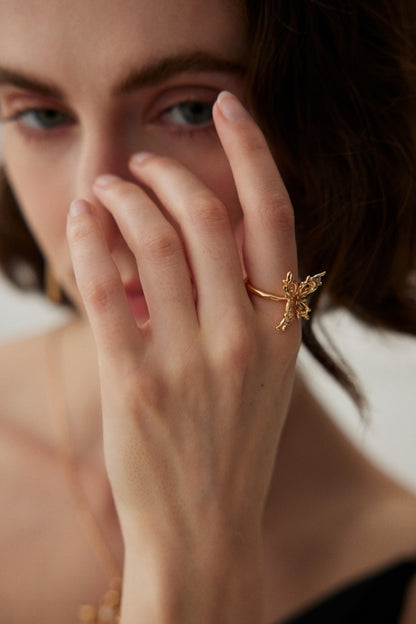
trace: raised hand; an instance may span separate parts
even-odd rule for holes
[[[86,201],[75,201],[68,219],[68,236],[77,282],[95,337],[99,359],[106,463],[126,546],[126,558],[122,622],[261,622],[261,523],[278,444],[290,400],[296,357],[300,342],[300,322],[293,323],[284,335],[274,331],[281,304],[268,302],[247,294],[243,270],[252,283],[265,290],[278,292],[288,271],[297,272],[293,209],[264,137],[253,120],[234,97],[224,92],[214,107],[214,121],[234,177],[243,219],[243,267],[226,205],[182,164],[170,158],[151,154],[139,154],[129,163],[137,184],[110,175],[98,179],[94,188],[97,198],[110,211],[136,260],[149,312],[148,322],[138,325],[130,309],[121,280],[97,220]]]

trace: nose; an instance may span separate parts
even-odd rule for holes
[[[92,204],[101,223],[110,251],[120,243],[121,234],[111,214],[98,200],[93,192],[94,181],[98,175],[106,173],[114,174],[128,180],[134,180],[128,168],[128,160],[132,152],[131,141],[127,140],[113,129],[102,128],[97,126],[82,134],[76,155],[77,161],[73,193],[74,197],[86,199]]]

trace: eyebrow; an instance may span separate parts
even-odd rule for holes
[[[174,57],[168,57],[149,64],[137,71],[133,70],[117,85],[113,91],[113,95],[122,95],[147,86],[151,86],[164,81],[177,74],[188,72],[217,72],[238,75],[244,75],[246,70],[244,64],[240,62],[227,59],[203,52],[197,52],[195,53],[178,55]]]
[[[32,91],[42,95],[59,99],[63,99],[64,95],[61,89],[50,83],[33,78],[24,73],[12,71],[6,68],[0,67],[0,86],[5,85],[13,85],[29,91]]]
[[[238,75],[245,75],[245,65],[239,61],[235,61],[204,52],[194,52],[196,53],[184,54],[160,59],[149,63],[142,68],[130,70],[127,74],[111,91],[113,96],[121,96],[147,86],[151,86],[162,82],[178,74],[188,72],[217,72]],[[64,91],[54,84],[28,75],[24,72],[18,72],[0,66],[0,85],[11,85],[49,97],[56,99],[65,99]]]

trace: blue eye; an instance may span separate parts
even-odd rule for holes
[[[21,124],[27,128],[37,130],[52,130],[62,126],[68,124],[70,120],[69,116],[65,113],[61,111],[53,109],[46,109],[39,108],[37,109],[30,109],[19,112],[13,116],[10,120],[19,120]]]
[[[171,123],[184,126],[200,126],[210,124],[212,121],[212,113],[213,103],[198,101],[187,101],[175,105],[165,112],[164,117],[167,117]]]

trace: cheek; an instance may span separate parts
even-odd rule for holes
[[[47,162],[42,158],[30,156],[29,150],[22,150],[15,147],[9,149],[5,144],[5,167],[7,175],[22,211],[29,224],[38,237],[42,239],[43,224],[47,225],[54,231],[63,215],[63,209],[65,180],[60,167],[55,164]]]
[[[65,230],[68,205],[63,190],[65,186],[64,178],[56,167],[50,168],[36,163],[36,159],[26,159],[23,155],[5,148],[5,166],[7,175],[18,203],[25,218],[39,245],[47,257],[54,260],[62,255],[63,248],[67,249]]]
[[[64,230],[64,218],[61,214],[54,201],[54,193],[52,188],[49,192],[45,194],[43,186],[39,180],[32,180],[27,176],[23,184],[19,184],[19,179],[11,175],[10,180],[22,212],[32,232],[46,256],[52,258],[56,256],[63,238]]]
[[[82,305],[75,282],[69,250],[66,238],[66,218],[70,200],[65,197],[65,181],[67,177],[59,176],[55,168],[46,168],[47,174],[45,174],[45,167],[36,166],[26,167],[24,162],[7,158],[6,169],[8,177],[23,215],[28,224],[37,243],[43,254],[53,267],[54,273],[60,284],[78,309],[82,311]]]

